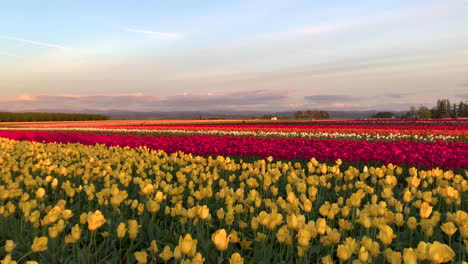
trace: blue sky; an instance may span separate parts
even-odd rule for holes
[[[411,105],[432,105],[437,98],[448,98],[454,101],[468,100],[468,0],[422,1],[370,1],[282,1],[278,0],[226,1],[37,1],[18,1],[2,1],[0,9],[0,86],[2,110],[18,111],[41,109],[59,110],[64,109],[122,109],[147,111],[202,110],[287,110],[310,109],[341,110],[406,110]]]

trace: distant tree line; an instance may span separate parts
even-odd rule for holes
[[[110,118],[104,115],[90,114],[85,114],[63,113],[18,113],[4,112],[0,112],[0,122],[21,122],[44,121],[77,121],[100,120],[107,120]]]
[[[410,109],[403,118],[415,120],[416,119],[444,118],[449,118],[468,117],[468,103],[464,101],[460,101],[457,105],[456,103],[451,104],[449,99],[438,99],[435,108],[430,109],[424,106],[421,106],[418,108],[411,106]]]
[[[296,111],[294,114],[294,118],[297,119],[307,118],[320,119],[326,119],[330,118],[330,116],[329,112],[325,111],[315,110],[308,110],[306,111]]]
[[[392,112],[380,112],[376,113],[376,114],[371,117],[373,118],[394,118],[395,116],[396,115]]]
[[[449,118],[468,117],[468,102],[462,101],[461,100],[458,104],[454,103],[452,105],[448,99],[438,99],[435,107],[431,109],[425,106],[415,107],[416,106],[411,106],[408,112],[401,117],[402,119],[415,120],[427,119],[436,118]],[[392,112],[379,112],[372,116],[374,118],[392,118],[397,116]]]

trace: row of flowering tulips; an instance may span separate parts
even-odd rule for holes
[[[103,144],[110,146],[127,146],[132,147],[145,146],[154,150],[163,150],[171,153],[179,151],[202,155],[258,156],[263,157],[272,156],[279,159],[309,159],[314,157],[322,161],[331,161],[340,158],[347,162],[360,163],[378,162],[383,163],[404,164],[408,166],[417,166],[423,168],[431,168],[438,167],[446,169],[457,170],[468,167],[468,144],[459,142],[412,142],[406,141],[384,142],[374,142],[343,140],[326,140],[295,138],[288,139],[280,138],[269,138],[196,136],[174,137],[147,137],[69,133],[30,132],[20,131],[0,131],[0,137],[21,140],[44,142],[79,143],[88,145]]]
[[[0,139],[0,166],[2,171],[0,190],[0,224],[6,228],[0,229],[0,256],[4,263],[193,263],[355,263],[438,263],[461,262],[468,257],[468,219],[466,193],[468,189],[467,175],[439,169],[419,170],[413,167],[408,169],[390,164],[378,167],[367,166],[361,167],[345,166],[339,158],[333,163],[321,163],[313,158],[304,162],[276,161],[271,157],[251,161],[220,156],[214,158],[176,152],[171,154],[146,148],[112,147],[97,145],[46,143]]]
[[[145,136],[168,136],[173,135],[177,136],[192,135],[230,136],[240,137],[279,138],[294,138],[317,139],[331,139],[348,140],[371,141],[400,141],[404,140],[411,141],[427,142],[444,141],[457,141],[468,142],[468,137],[445,135],[425,135],[389,134],[379,134],[359,133],[346,134],[337,132],[333,133],[320,132],[316,133],[300,132],[302,133],[292,132],[279,132],[257,131],[240,131],[218,130],[163,130],[141,129],[109,128],[82,128],[78,127],[72,128],[65,127],[63,128],[0,128],[0,130],[13,131],[38,131],[61,132],[84,133],[107,134]]]
[[[208,131],[233,131],[256,132],[317,133],[327,133],[331,134],[335,133],[348,134],[371,134],[386,135],[390,134],[413,135],[423,136],[424,135],[438,135],[464,137],[468,137],[468,122],[457,122],[453,124],[435,123],[382,123],[376,122],[358,123],[338,121],[318,122],[285,122],[277,123],[273,122],[251,123],[190,123],[186,124],[168,123],[156,123],[150,122],[137,124],[133,121],[127,121],[130,124],[110,122],[106,122],[86,123],[82,124],[78,123],[67,123],[63,124],[57,123],[44,124],[40,125],[28,124],[15,126],[25,128],[29,127],[42,128],[62,128],[66,127],[71,128],[96,128],[119,129],[169,130]]]

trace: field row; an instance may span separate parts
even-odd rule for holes
[[[126,146],[133,147],[145,146],[153,150],[163,150],[169,153],[181,151],[200,155],[227,155],[241,157],[264,157],[272,156],[278,159],[309,159],[313,157],[321,161],[333,161],[339,158],[354,165],[361,164],[385,164],[392,163],[397,165],[414,166],[428,169],[437,167],[445,169],[456,170],[468,168],[468,144],[457,142],[413,142],[405,141],[383,142],[374,142],[343,140],[325,140],[294,138],[289,139],[275,138],[227,137],[204,136],[164,137],[146,137],[111,135],[104,135],[69,133],[6,131],[0,131],[0,137],[18,140],[24,140],[42,142],[81,143],[87,145],[103,144],[109,146]]]
[[[295,122],[275,123],[233,123],[193,124],[143,124],[139,125],[133,124],[114,124],[106,122],[82,123],[68,123],[62,124],[58,123],[30,125],[10,125],[10,127],[25,128],[37,128],[41,129],[48,128],[79,128],[110,129],[161,130],[202,131],[229,131],[259,133],[323,133],[332,134],[336,133],[343,134],[363,134],[386,135],[437,136],[441,136],[468,137],[468,122],[459,122],[452,124],[428,123],[371,123],[335,123],[330,121],[326,123]]]
[[[0,229],[0,237],[7,241],[0,254],[21,263],[34,260],[43,263],[156,263],[169,262],[180,263],[307,263],[314,262],[382,263],[386,260],[391,263],[437,263],[460,262],[468,258],[468,221],[466,193],[468,186],[466,175],[438,169],[421,170],[388,164],[384,166],[347,166],[339,159],[331,163],[322,163],[314,159],[298,161],[282,161],[267,157],[263,159],[244,159],[219,156],[215,158],[175,152],[171,154],[146,148],[112,147],[93,144],[101,140],[100,135],[92,135],[10,132],[2,132],[0,136],[41,141],[78,141],[90,145],[46,143],[0,139],[0,163],[2,171],[0,190],[0,225],[10,227]],[[449,151],[442,148],[467,151],[455,143],[429,144],[438,152]],[[123,137],[106,143],[125,145],[133,141]],[[221,148],[243,142],[235,141],[219,147],[219,142],[211,142],[211,148]],[[419,144],[414,144],[407,149],[417,152]],[[346,154],[345,146],[337,146],[341,154]],[[276,147],[285,148],[281,141],[274,141]],[[382,150],[365,149],[382,155]],[[195,142],[190,147],[196,147],[200,142]],[[180,147],[189,142],[180,142]],[[257,141],[248,146],[253,148]]]
[[[349,134],[334,132],[336,133],[319,132],[315,133],[303,132],[279,132],[257,131],[211,130],[181,130],[171,129],[167,130],[163,129],[115,128],[102,128],[86,127],[88,128],[76,127],[71,128],[65,127],[60,128],[0,128],[0,130],[11,131],[40,131],[57,132],[80,133],[86,133],[112,135],[125,135],[151,137],[164,136],[188,136],[199,135],[222,136],[247,137],[268,138],[293,138],[316,139],[335,139],[342,140],[375,141],[413,141],[424,142],[447,141],[458,141],[468,143],[468,136],[439,135],[425,134],[426,135],[399,134],[353,133]]]

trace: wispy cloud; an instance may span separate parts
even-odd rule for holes
[[[64,46],[51,43],[44,42],[32,40],[25,39],[7,36],[0,36],[0,39],[12,40],[14,41],[31,44],[39,46],[43,46],[51,48],[62,49],[66,49],[68,48]]]
[[[460,8],[459,4],[451,6],[444,3],[439,3],[435,2],[422,7],[418,7],[396,11],[389,11],[374,15],[360,16],[348,19],[331,21],[327,23],[324,23],[295,28],[284,31],[265,34],[261,34],[260,37],[264,37],[277,39],[301,36],[307,37],[310,36],[325,35],[334,33],[338,33],[360,29],[365,29],[374,26],[380,26],[391,23],[408,21],[410,19],[416,19],[431,18],[439,16],[443,14],[449,13],[456,8]]]
[[[172,33],[155,31],[143,29],[138,29],[125,27],[124,30],[128,32],[145,34],[148,35],[156,37],[169,39],[182,38],[183,36],[182,34],[178,33]]]
[[[363,97],[356,97],[344,95],[314,95],[312,96],[305,96],[304,99],[309,102],[316,103],[325,103],[330,104],[335,103],[339,103],[347,101],[356,101],[361,99]]]
[[[389,94],[384,94],[385,97],[397,99],[407,98],[408,97],[415,94],[416,93],[387,93]]]

